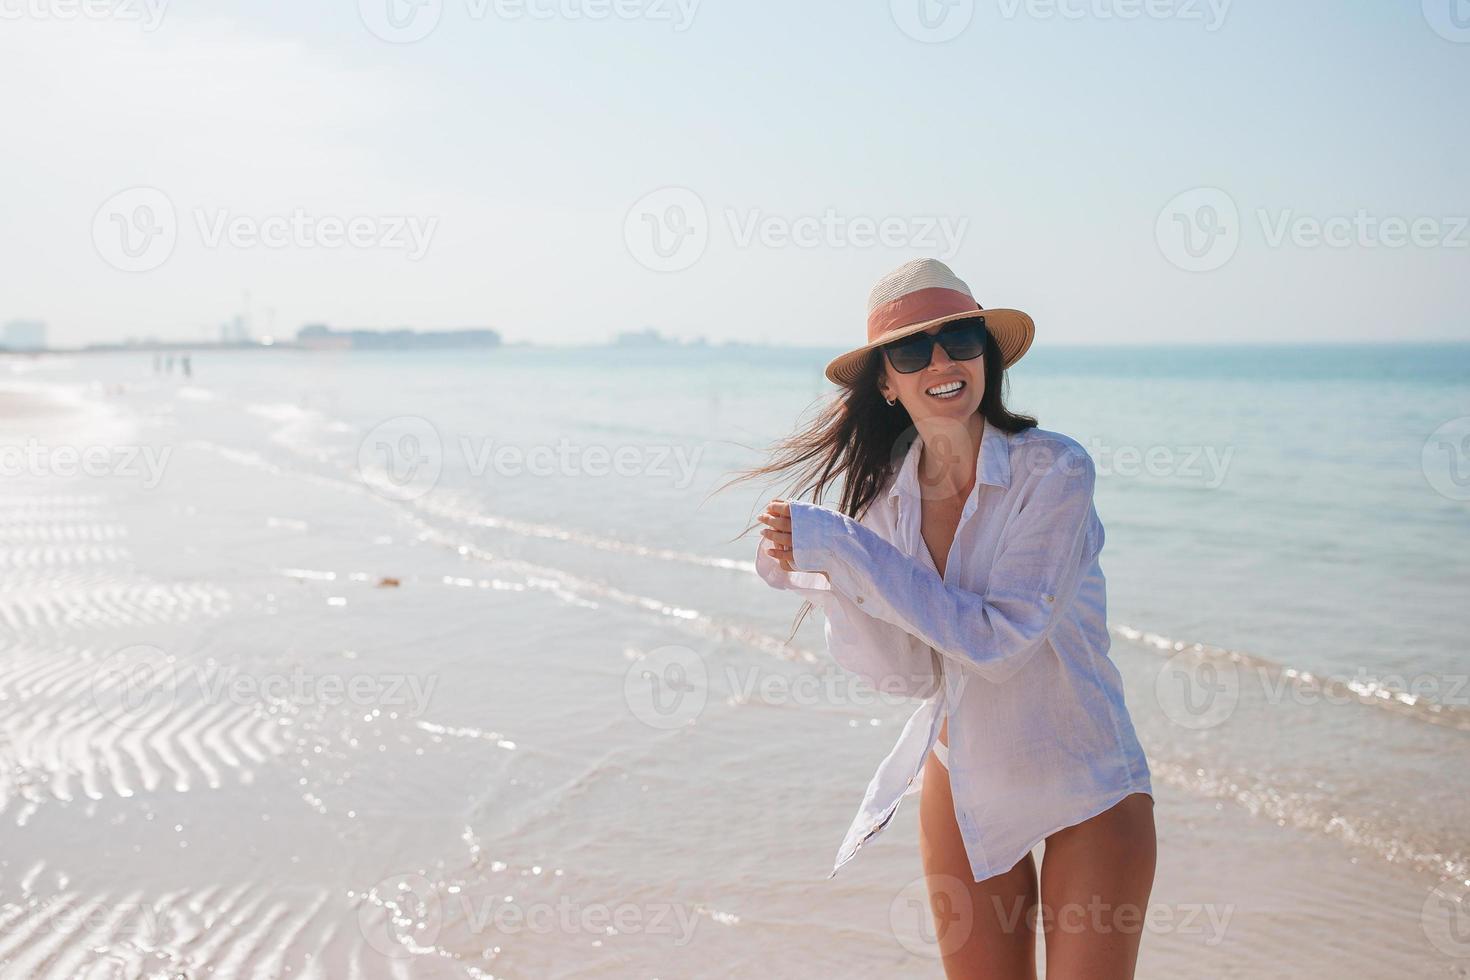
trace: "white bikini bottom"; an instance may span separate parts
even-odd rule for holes
[[[933,747],[933,754],[939,763],[948,770],[948,749],[946,744],[936,740]]]

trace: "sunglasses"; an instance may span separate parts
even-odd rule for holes
[[[935,334],[920,332],[889,343],[882,346],[892,367],[899,373],[908,374],[918,372],[930,364],[935,343],[939,344],[950,358],[957,361],[974,359],[984,353],[988,335],[984,317],[973,317],[948,322]]]

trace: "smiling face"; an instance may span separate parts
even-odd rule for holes
[[[880,354],[879,388],[885,398],[897,398],[915,420],[932,417],[961,419],[977,412],[985,390],[984,355],[966,360],[952,360],[940,344],[934,343],[930,364],[917,372],[906,374],[895,371],[885,352]],[[931,335],[937,334],[946,324],[938,324],[924,331]]]

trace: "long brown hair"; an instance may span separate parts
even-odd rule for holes
[[[885,488],[918,433],[911,416],[900,400],[889,406],[877,387],[882,365],[881,349],[870,352],[857,378],[822,405],[812,421],[768,448],[768,462],[739,472],[718,489],[756,478],[787,480],[789,491],[778,496],[821,503],[827,489],[841,479],[840,512],[857,520]],[[985,385],[978,411],[989,422],[1009,434],[1039,425],[1034,417],[1013,413],[1004,406],[1008,387],[1002,353],[993,337],[986,333],[983,367]],[[807,601],[800,609],[792,631],[792,636],[812,604]],[[741,532],[742,536],[758,525],[754,523]]]

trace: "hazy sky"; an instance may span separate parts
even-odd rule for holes
[[[166,3],[162,0],[0,0],[0,319],[44,318],[56,345],[129,337],[213,338],[250,292],[255,331],[288,336],[307,321],[344,326],[497,326],[509,339],[582,344],[648,325],[684,337],[834,345],[861,342],[867,290],[889,268],[920,254],[945,258],[987,306],[1021,306],[1038,320],[1038,343],[1470,338],[1470,124],[1470,13],[1464,0],[1239,0],[360,0]]]

